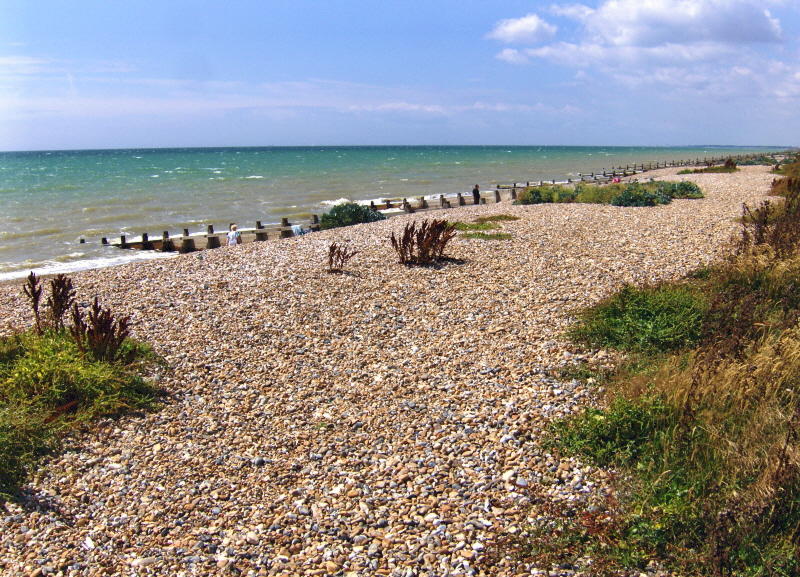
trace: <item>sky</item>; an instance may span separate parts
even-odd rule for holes
[[[158,147],[421,144],[590,145],[797,145],[800,132],[800,0],[593,0],[581,2],[462,0],[234,0],[218,1],[0,0],[0,150],[31,150]]]

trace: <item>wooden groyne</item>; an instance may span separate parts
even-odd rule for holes
[[[785,153],[751,154],[673,161],[659,161],[612,167],[588,174],[579,173],[576,179],[498,183],[492,188],[480,192],[478,200],[481,204],[515,200],[518,194],[527,188],[549,185],[569,185],[579,183],[605,184],[617,178],[626,178],[661,168],[711,166],[724,162],[729,159],[739,162],[764,157],[771,158],[777,162],[785,158]],[[216,231],[213,225],[208,225],[205,231],[191,232],[186,228],[181,235],[170,236],[169,231],[163,231],[160,237],[143,233],[139,236],[120,235],[117,239],[102,238],[102,244],[125,249],[150,250],[185,253],[216,248],[227,244],[227,235],[229,228],[223,231]],[[402,198],[384,198],[358,203],[367,205],[388,217],[402,214],[450,208],[475,204],[473,193],[465,192]],[[257,242],[290,237],[320,230],[320,221],[318,215],[311,215],[310,219],[292,223],[286,218],[282,218],[280,225],[263,226],[261,221],[256,221],[254,228],[238,228],[242,242]]]
[[[101,239],[102,244],[124,249],[153,250],[164,252],[177,252],[186,253],[201,250],[217,248],[227,243],[227,234],[231,227],[223,231],[215,231],[214,224],[209,224],[204,232],[190,232],[188,228],[183,229],[183,234],[173,236],[167,231],[163,231],[160,237],[152,237],[146,232],[138,236],[121,235],[118,239],[110,240],[106,238]],[[256,221],[254,228],[238,228],[242,242],[264,241],[281,238],[287,238],[309,232],[318,231],[320,227],[318,215],[312,215],[310,220],[294,223],[290,223],[288,218],[283,218],[279,226],[266,227],[262,225],[261,221]]]

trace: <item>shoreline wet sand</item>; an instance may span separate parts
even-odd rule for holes
[[[744,202],[754,206],[766,195],[773,177],[768,167],[754,166],[733,174],[676,175],[677,169],[653,170],[648,176],[697,181],[707,197],[648,209],[579,204],[512,206],[507,202],[437,211],[433,217],[465,221],[495,213],[521,217],[501,224],[513,239],[494,242],[456,238],[445,252],[459,261],[434,269],[399,266],[387,236],[422,215],[403,215],[381,222],[321,232],[278,242],[258,243],[72,274],[82,301],[95,294],[116,312],[131,315],[134,335],[150,342],[172,367],[157,383],[171,393],[160,411],[108,421],[70,441],[68,451],[49,459],[29,485],[23,503],[9,503],[0,517],[0,569],[9,576],[62,572],[66,575],[192,574],[338,575],[529,575],[532,571],[503,559],[486,568],[483,561],[494,540],[523,530],[534,490],[556,501],[589,501],[604,491],[605,473],[572,460],[558,460],[539,445],[547,422],[591,403],[593,392],[578,381],[558,382],[548,370],[590,356],[602,360],[604,352],[578,352],[560,339],[576,310],[598,301],[627,282],[644,283],[682,276],[724,254]],[[20,282],[0,285],[0,332],[28,326],[31,321],[20,291]],[[327,246],[335,239],[360,251],[339,276],[325,273]]]

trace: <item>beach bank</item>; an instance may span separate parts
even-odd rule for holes
[[[359,575],[474,574],[494,541],[522,529],[534,487],[553,500],[590,499],[604,489],[604,473],[570,460],[558,461],[538,445],[546,422],[591,402],[592,392],[576,382],[557,382],[547,371],[585,355],[566,346],[559,337],[577,309],[592,304],[627,282],[642,283],[681,276],[723,254],[744,202],[755,206],[768,191],[772,176],[766,167],[743,167],[739,173],[676,176],[676,169],[657,170],[647,176],[697,181],[707,197],[648,209],[576,204],[514,206],[504,203],[437,211],[434,217],[466,221],[478,216],[509,213],[520,219],[501,224],[512,240],[493,242],[457,238],[446,252],[459,261],[434,269],[399,266],[387,238],[417,214],[270,243],[257,243],[73,275],[82,301],[97,293],[113,310],[131,315],[134,334],[153,343],[174,370],[161,375],[160,384],[173,394],[160,412],[106,422],[73,443],[74,450],[53,459],[29,486],[29,500],[8,506],[0,522],[0,566],[7,575],[25,575],[46,567],[77,575],[215,573],[224,568],[259,574]],[[0,331],[31,324],[18,285],[0,286]],[[335,239],[360,251],[341,276],[325,273],[327,246]],[[530,574],[502,559],[484,574],[501,575]]]

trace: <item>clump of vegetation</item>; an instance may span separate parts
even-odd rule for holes
[[[658,188],[648,187],[642,185],[638,183],[631,183],[618,195],[611,200],[611,204],[616,206],[631,207],[636,207],[653,206],[671,203],[672,197]]]
[[[519,195],[516,204],[558,203],[570,202],[601,204],[613,204],[619,206],[652,206],[669,203],[673,198],[703,198],[702,192],[696,184],[689,182],[654,181],[650,182],[613,183],[602,185],[579,183],[574,186],[554,185],[527,188]]]
[[[499,214],[493,215],[479,217],[474,219],[474,222],[479,223],[495,222],[510,221],[514,221],[519,220],[519,217],[507,214]]]
[[[455,230],[462,232],[469,231],[479,231],[494,230],[500,228],[500,226],[494,222],[490,221],[486,221],[482,222],[472,222],[474,223],[456,222],[454,224]]]
[[[701,325],[708,306],[700,292],[684,285],[663,284],[658,286],[639,288],[629,285],[581,315],[581,322],[574,327],[570,334],[574,340],[600,348],[613,348],[625,351],[640,352],[666,352],[686,347],[697,342],[701,335]]]
[[[442,260],[445,247],[456,234],[455,225],[445,220],[439,219],[425,220],[418,223],[412,222],[405,225],[402,235],[396,237],[393,232],[391,236],[391,243],[398,255],[400,264],[413,265],[429,265],[434,264]]]
[[[697,184],[688,181],[672,182],[663,181],[658,183],[658,191],[674,199],[697,199],[705,197]]]
[[[609,512],[611,532],[588,534],[577,521],[568,526],[583,539],[574,540],[572,546],[622,570],[638,570],[654,559],[680,575],[783,576],[800,574],[800,314],[800,231],[800,203],[790,193],[783,203],[766,203],[745,212],[735,253],[725,261],[686,280],[644,289],[627,288],[584,314],[572,335],[593,347],[615,347],[640,358],[604,381],[608,401],[605,409],[592,409],[554,425],[560,451],[621,470],[621,503]],[[537,547],[563,547],[543,531],[536,534]]]
[[[322,229],[328,229],[384,220],[386,216],[368,206],[364,206],[356,203],[345,203],[336,205],[327,213],[322,215],[320,225]]]
[[[328,273],[342,273],[346,264],[359,252],[354,249],[349,249],[347,246],[334,242],[329,246],[328,257]]]
[[[512,237],[512,235],[508,233],[496,233],[474,232],[468,232],[463,235],[463,238],[471,239],[486,240],[510,240]]]
[[[111,311],[100,306],[96,298],[86,320],[74,300],[74,289],[70,278],[60,276],[51,280],[45,311],[41,309],[43,290],[37,277],[32,273],[24,289],[34,315],[35,324],[32,330],[0,338],[0,498],[8,498],[15,493],[29,471],[44,454],[58,447],[62,432],[96,416],[115,414],[128,409],[146,408],[152,405],[157,392],[141,375],[156,360],[149,348],[128,338],[127,318],[116,319]],[[64,317],[71,305],[73,322],[81,323],[79,327],[65,325]]]

